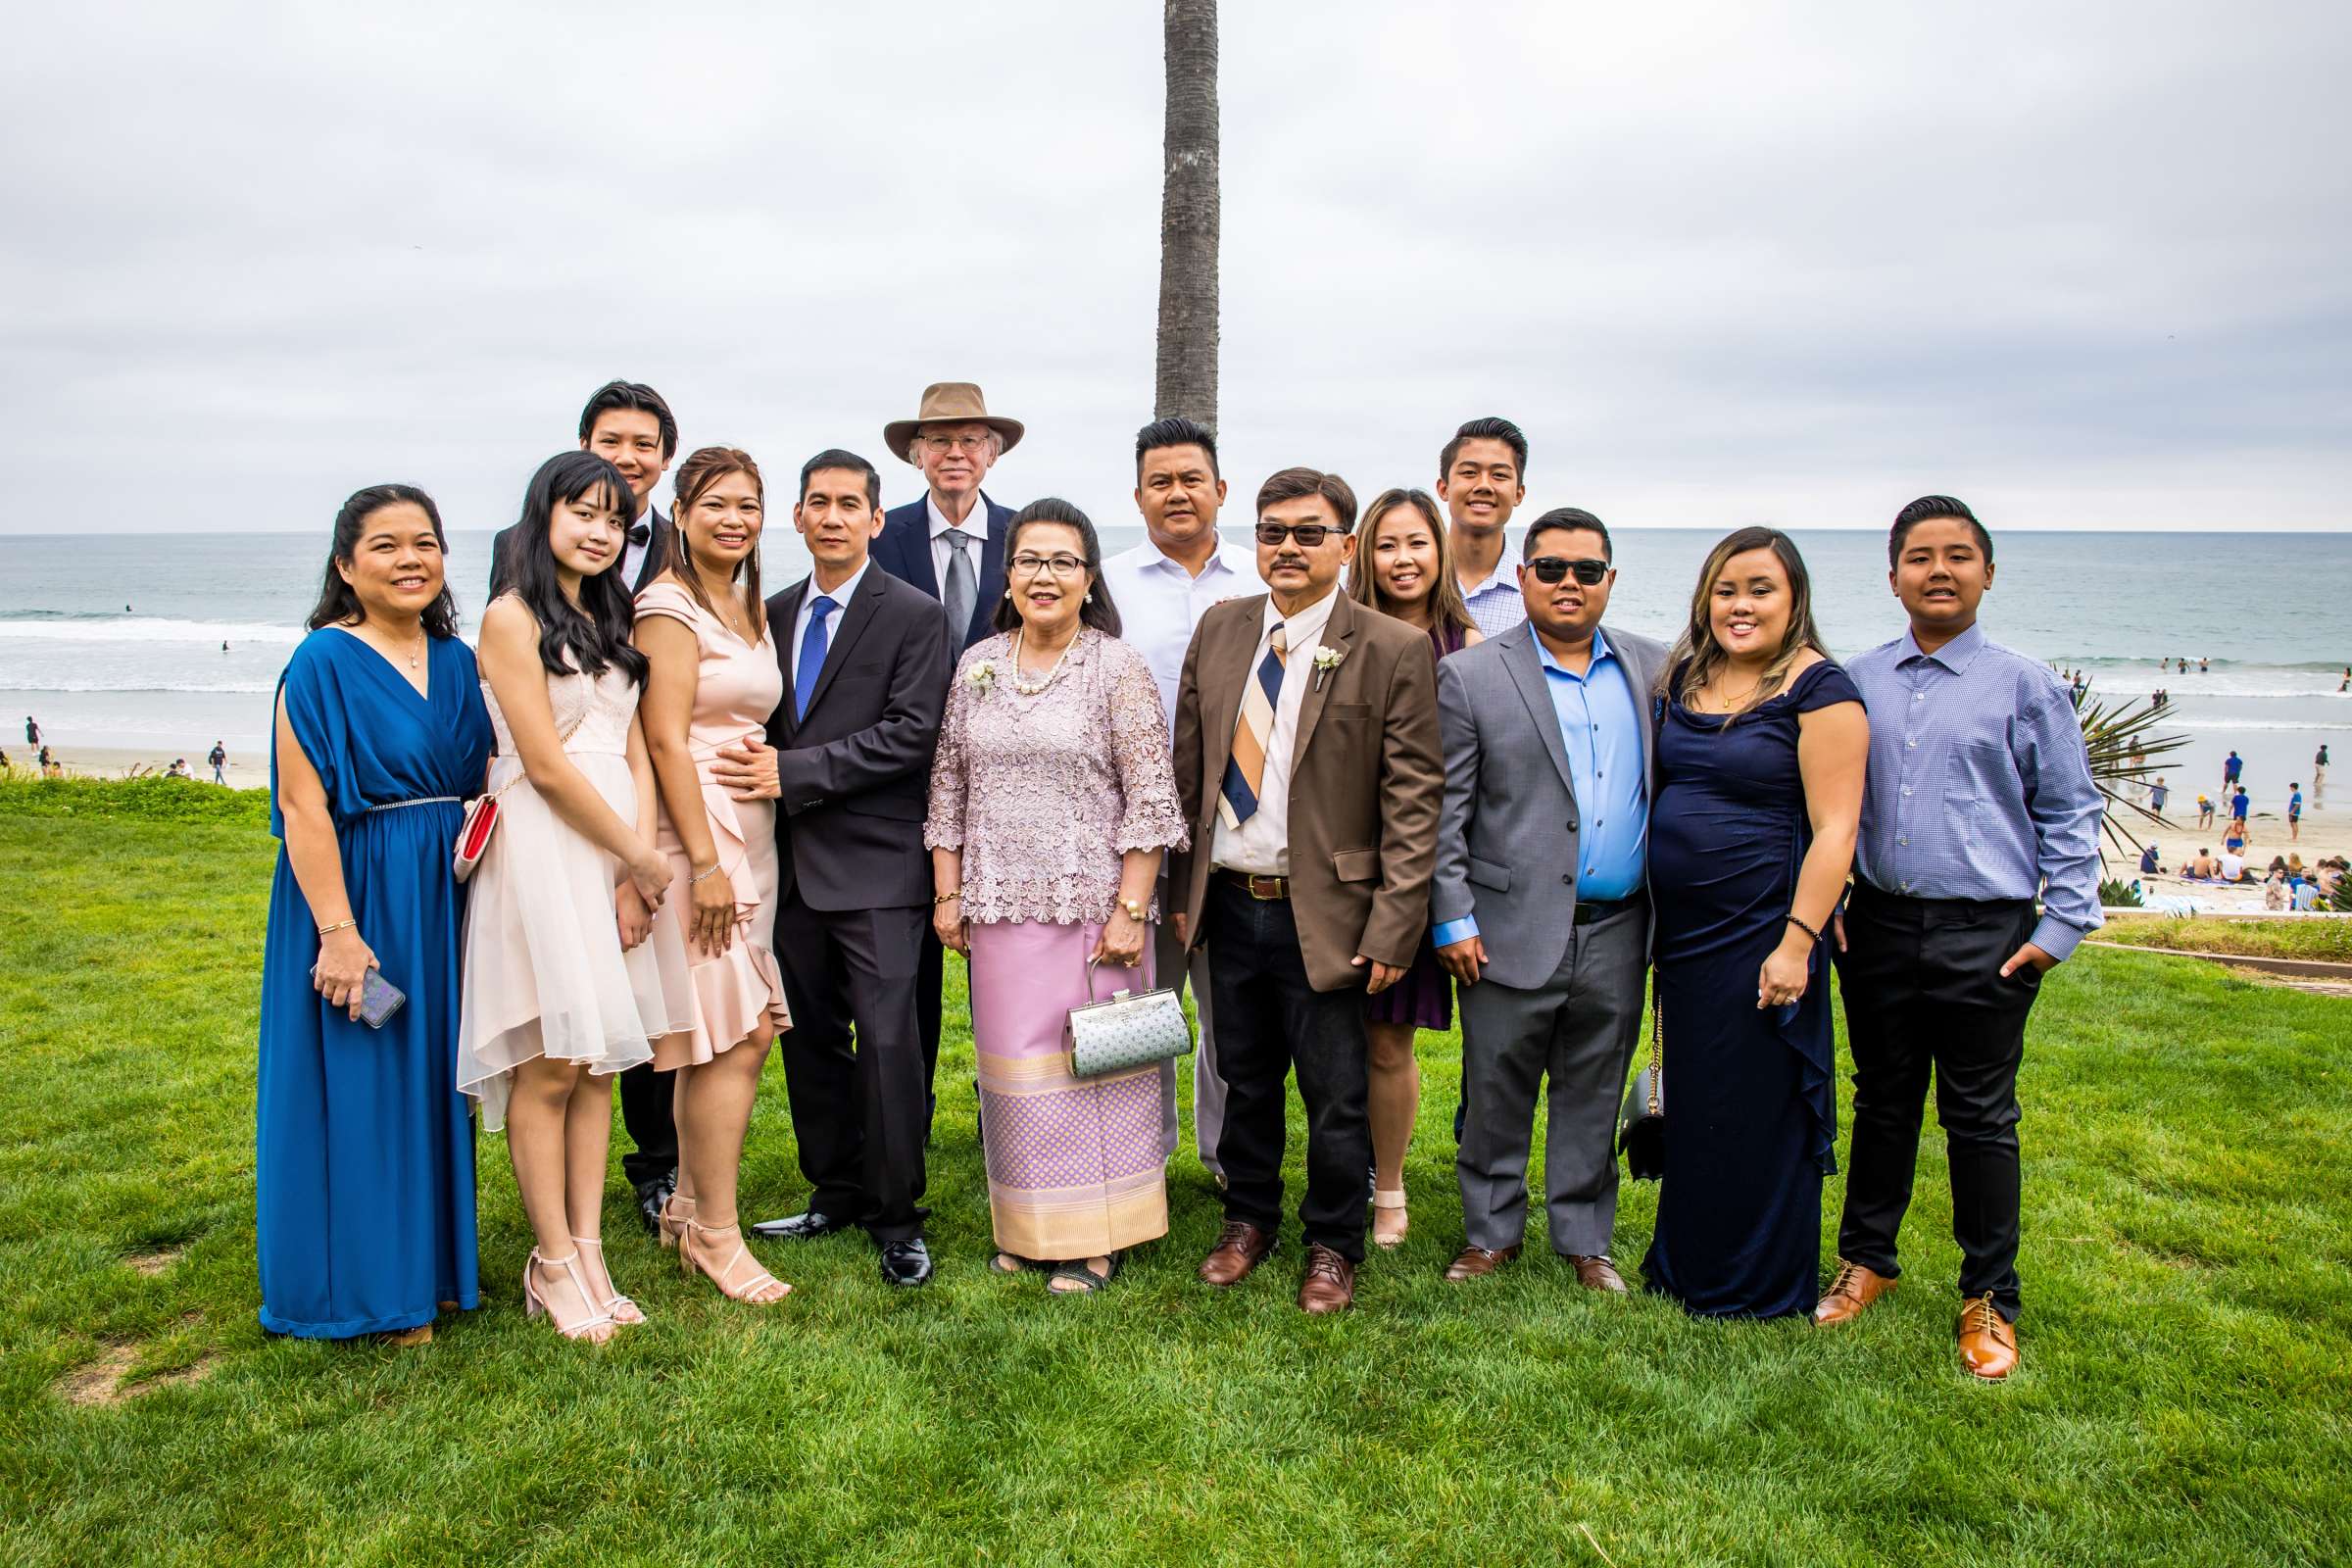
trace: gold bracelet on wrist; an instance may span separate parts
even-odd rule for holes
[[[960,888],[942,894],[936,895],[934,899],[934,908],[961,899]]]
[[[318,933],[321,938],[334,932],[345,929],[356,928],[358,921],[354,918],[349,918],[342,921],[323,926],[318,928]]]

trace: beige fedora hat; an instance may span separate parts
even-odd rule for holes
[[[1025,426],[1018,420],[988,414],[982,391],[978,384],[965,382],[940,382],[925,387],[914,418],[890,421],[884,428],[884,441],[889,450],[903,461],[912,463],[911,445],[922,424],[934,422],[951,423],[981,422],[1002,436],[1003,450],[1009,451],[1022,437]]]

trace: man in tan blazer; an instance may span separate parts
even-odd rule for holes
[[[1443,773],[1430,642],[1418,629],[1360,608],[1337,589],[1342,570],[1354,555],[1355,497],[1341,477],[1300,466],[1272,475],[1257,495],[1256,562],[1270,594],[1221,603],[1203,612],[1185,659],[1175,713],[1174,761],[1192,845],[1170,860],[1180,938],[1208,950],[1221,1072],[1229,1091],[1216,1155],[1225,1172],[1227,1226],[1199,1272],[1215,1287],[1237,1284],[1273,1249],[1282,1204],[1287,1078],[1295,1066],[1308,1121],[1307,1187],[1298,1213],[1308,1251],[1298,1301],[1309,1313],[1347,1308],[1363,1252],[1370,1155],[1363,996],[1394,984],[1410,965],[1427,921]]]

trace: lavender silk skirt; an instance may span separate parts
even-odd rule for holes
[[[1084,958],[1101,935],[1100,924],[1061,925],[1022,921],[970,926],[969,984],[991,1208],[997,1246],[1024,1259],[1065,1260],[1103,1255],[1167,1233],[1163,1097],[1172,1094],[1173,1076],[1165,1063],[1086,1080],[1070,1076],[1063,1035],[1066,1012],[1087,1001]],[[1149,990],[1153,956],[1147,938],[1141,971],[1096,970],[1097,1000],[1107,1000],[1115,989]]]

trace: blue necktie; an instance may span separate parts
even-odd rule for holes
[[[810,619],[803,637],[795,673],[795,700],[796,721],[804,719],[821,671],[828,645],[827,618],[838,606],[830,597],[820,595],[812,603]]]

